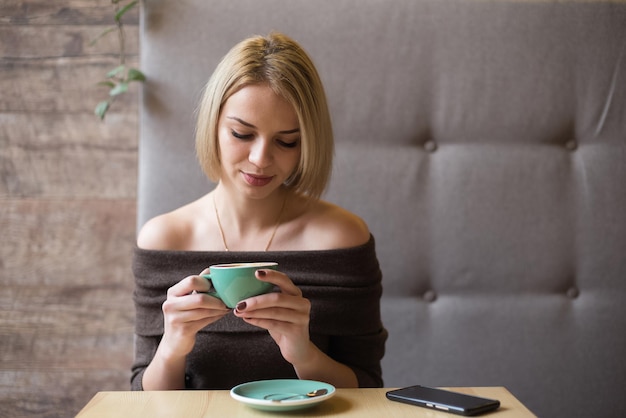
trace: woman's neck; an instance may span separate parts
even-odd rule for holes
[[[232,193],[223,185],[218,184],[211,197],[210,202],[214,207],[215,217],[223,239],[225,249],[236,250],[265,249],[269,247],[278,229],[287,204],[289,192],[282,188],[277,190],[271,195],[263,199],[251,199]]]

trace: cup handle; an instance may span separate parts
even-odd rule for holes
[[[207,279],[210,285],[210,288],[208,292],[205,292],[209,295],[217,298],[221,300],[221,298],[217,293],[217,292],[214,287],[211,279],[210,274],[205,274],[200,276],[206,279]]]

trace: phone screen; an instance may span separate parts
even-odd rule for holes
[[[462,415],[471,416],[495,410],[500,406],[500,401],[489,399],[459,393],[441,389],[426,387],[417,385],[387,392],[386,397],[391,400]]]

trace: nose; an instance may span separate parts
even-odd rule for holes
[[[260,168],[264,168],[270,165],[273,159],[271,147],[271,142],[263,138],[257,138],[253,143],[251,147],[248,159],[251,163]]]

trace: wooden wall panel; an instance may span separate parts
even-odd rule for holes
[[[0,384],[0,416],[5,417],[70,417],[75,415],[98,390],[128,390],[133,350],[134,308],[132,302],[133,281],[130,265],[135,236],[137,169],[138,103],[139,86],[133,86],[130,94],[116,102],[103,123],[92,114],[94,106],[107,96],[107,90],[95,85],[116,64],[117,38],[112,34],[90,47],[91,40],[113,22],[111,0],[11,0],[0,2],[0,187]],[[136,11],[125,17],[128,63],[135,66],[138,61],[138,15]]]
[[[2,358],[0,377],[0,408],[11,416],[72,416],[99,390],[127,390],[129,385],[134,319],[132,299],[133,281],[130,266],[134,237],[136,207],[134,199],[115,200],[77,199],[12,199],[0,201],[0,230],[3,234],[0,256],[2,271],[2,292],[0,296],[0,351]]]
[[[0,258],[2,264],[3,284],[30,286],[39,284],[54,286],[67,286],[70,293],[74,286],[110,286],[133,282],[130,278],[130,256],[134,245],[136,204],[133,199],[120,200],[108,199],[10,199],[0,201],[0,230],[3,234],[0,249]]]
[[[4,58],[15,57],[29,58],[76,57],[107,54],[113,56],[118,55],[119,43],[117,34],[113,33],[99,38],[100,34],[112,25],[97,25],[93,26],[79,25],[68,26],[54,25],[37,26],[23,25],[0,26],[0,52]],[[132,29],[125,32],[126,47],[130,51],[138,51],[138,32]],[[90,45],[95,39],[99,39],[94,45]]]
[[[75,416],[92,396],[103,388],[110,388],[107,390],[117,390],[112,382],[119,382],[117,386],[121,385],[124,379],[120,379],[120,373],[116,370],[107,371],[102,369],[95,373],[91,371],[59,370],[41,371],[36,374],[28,372],[0,372],[0,382],[2,417],[11,418],[70,418]]]
[[[12,24],[53,25],[75,25],[79,24],[100,25],[108,25],[112,23],[111,0],[3,0],[0,4],[0,23]],[[128,14],[128,22],[137,23],[138,11],[134,10]]]
[[[92,113],[97,103],[107,98],[108,90],[95,85],[103,79],[106,73],[117,65],[117,57],[80,57],[28,59],[3,59],[0,63],[0,112],[32,112],[83,113],[87,111]],[[131,86],[129,94],[120,97],[116,103],[115,110],[132,108],[136,108],[138,86]],[[131,57],[127,60],[129,65],[136,65],[137,57]]]
[[[0,162],[2,177],[0,184],[0,196],[91,198],[103,199],[134,198],[136,194],[137,176],[137,113],[124,114],[118,112],[108,115],[104,123],[92,114],[40,113],[20,113],[0,113]]]

